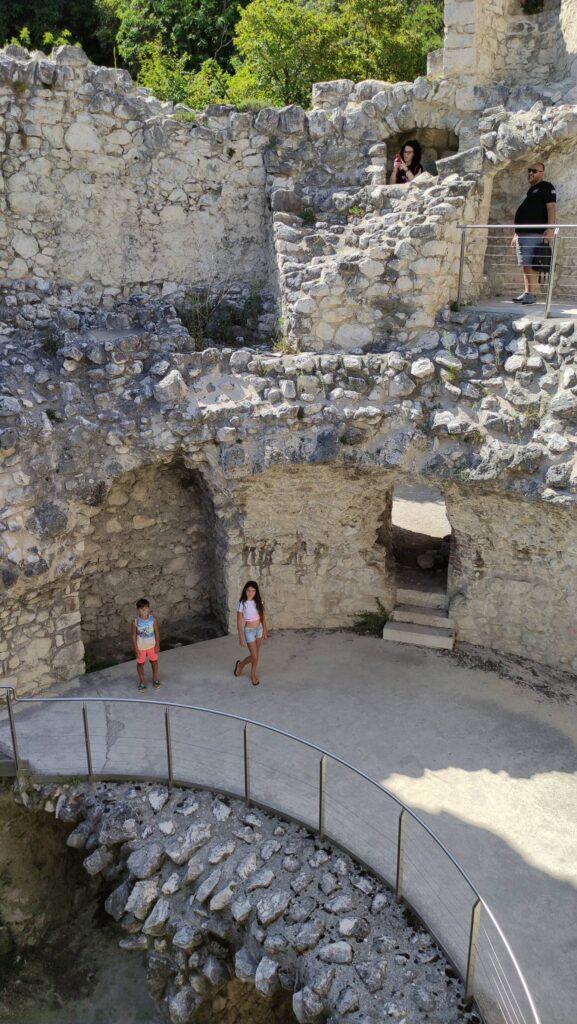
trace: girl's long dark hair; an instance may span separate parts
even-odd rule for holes
[[[413,158],[409,167],[412,173],[416,172],[420,165],[422,153],[421,146],[418,140],[414,139],[406,140],[401,149],[401,156],[404,160],[404,150],[406,146],[411,146],[413,149]]]
[[[255,603],[259,613],[262,616],[264,612],[264,607],[258,585],[254,580],[248,580],[244,586],[240,598],[240,602],[245,602],[247,599],[247,589],[250,587],[255,589]]]

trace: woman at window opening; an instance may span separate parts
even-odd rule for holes
[[[421,162],[421,148],[420,143],[416,140],[408,140],[402,147],[399,153],[395,155],[393,169],[389,181],[390,184],[403,184],[409,182],[422,173],[423,169]]]

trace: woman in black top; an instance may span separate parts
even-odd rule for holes
[[[420,143],[416,140],[408,140],[402,147],[400,153],[395,156],[393,169],[389,181],[390,184],[402,184],[410,182],[423,171],[421,163],[421,148]]]

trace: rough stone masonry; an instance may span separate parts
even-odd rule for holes
[[[479,1024],[478,1014],[462,1007],[463,986],[431,938],[381,883],[328,843],[320,843],[306,829],[244,806],[239,801],[204,792],[143,785],[98,783],[93,785],[25,785],[16,798],[31,810],[44,809],[69,827],[67,845],[80,853],[86,873],[101,881],[105,908],[124,934],[119,941],[121,950],[144,952],[149,989],[170,1024],[189,1024],[210,1008],[212,1021],[235,1021],[233,979],[271,1003],[280,992],[289,994],[293,1018],[303,1024],[323,1020],[367,1024],[390,1020],[402,1024]]]
[[[340,81],[316,84],[310,112],[295,106],[246,114],[221,104],[200,113],[161,103],[119,71],[92,66],[78,47],[60,47],[49,56],[10,45],[0,54],[0,211],[2,215],[0,305],[0,664],[3,679],[30,693],[83,672],[85,649],[107,642],[121,655],[134,599],[149,590],[162,625],[190,631],[196,616],[207,617],[223,630],[233,625],[238,591],[248,575],[263,581],[272,626],[346,627],[365,608],[394,605],[397,586],[391,540],[391,504],[396,481],[429,481],[442,489],[452,530],[448,599],[458,638],[577,670],[574,645],[577,395],[574,324],[452,310],[459,262],[459,220],[504,220],[524,160],[543,156],[558,186],[564,220],[577,217],[573,170],[577,138],[574,0],[548,3],[533,19],[507,1],[447,3],[444,54],[431,57],[429,73],[411,83]],[[227,339],[188,331],[176,311],[192,296],[231,300],[242,308],[257,295],[250,339],[238,324]],[[408,188],[386,185],[392,155],[403,139],[423,131],[428,171]],[[472,302],[496,282],[482,242],[466,249],[462,293]],[[526,43],[527,63],[504,59],[510,37]],[[546,40],[533,79],[526,81],[535,37]]]

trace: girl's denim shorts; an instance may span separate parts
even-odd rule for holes
[[[259,622],[256,626],[252,626],[244,625],[244,633],[245,639],[247,643],[254,642],[254,641],[263,637],[263,628],[262,623]]]

